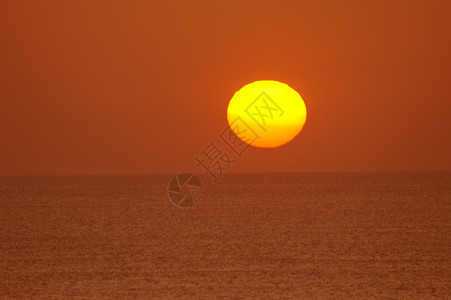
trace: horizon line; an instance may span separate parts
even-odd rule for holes
[[[451,172],[451,170],[361,170],[327,171],[320,170],[318,171],[266,171],[262,172],[252,171],[242,171],[228,172],[223,174],[222,176],[237,174],[304,174],[327,173],[446,173]],[[165,172],[133,173],[80,173],[52,174],[0,174],[0,177],[62,177],[87,176],[85,177],[94,176],[141,176],[164,175],[172,176],[181,173],[204,174],[204,172],[179,171],[177,172]]]

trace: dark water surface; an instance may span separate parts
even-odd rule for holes
[[[169,202],[165,190],[171,175],[127,176],[30,177],[0,177],[0,294],[2,298],[28,298],[32,297],[55,298],[89,297],[98,298],[199,298],[203,299],[226,298],[238,299],[369,298],[451,298],[451,173],[344,173],[254,174],[226,175],[217,184],[205,187],[204,195],[196,207],[182,210]]]

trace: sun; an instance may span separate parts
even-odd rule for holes
[[[296,137],[301,131],[306,121],[307,112],[305,104],[301,96],[292,88],[286,84],[277,81],[269,80],[260,80],[246,85],[236,92],[230,101],[227,111],[227,120],[232,131],[243,141],[255,147],[270,148],[278,147],[287,143]]]

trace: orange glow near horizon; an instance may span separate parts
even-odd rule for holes
[[[255,147],[270,148],[278,147],[287,143],[297,136],[302,129],[306,121],[307,112],[305,104],[301,96],[293,89],[286,84],[277,81],[269,80],[260,80],[246,85],[234,94],[229,104],[227,112],[227,117],[229,125],[232,130],[241,140]]]

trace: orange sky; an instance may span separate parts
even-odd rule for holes
[[[451,170],[451,96],[451,75],[450,2],[446,1],[102,1],[14,1],[2,1],[0,14],[0,175],[30,174],[106,174],[196,171],[194,157],[227,126],[226,110],[233,93],[247,83],[262,79],[280,80],[295,88],[303,97],[308,109],[307,123],[300,135],[287,145],[276,149],[251,149],[233,165],[232,171],[242,172],[276,171],[316,171]]]

